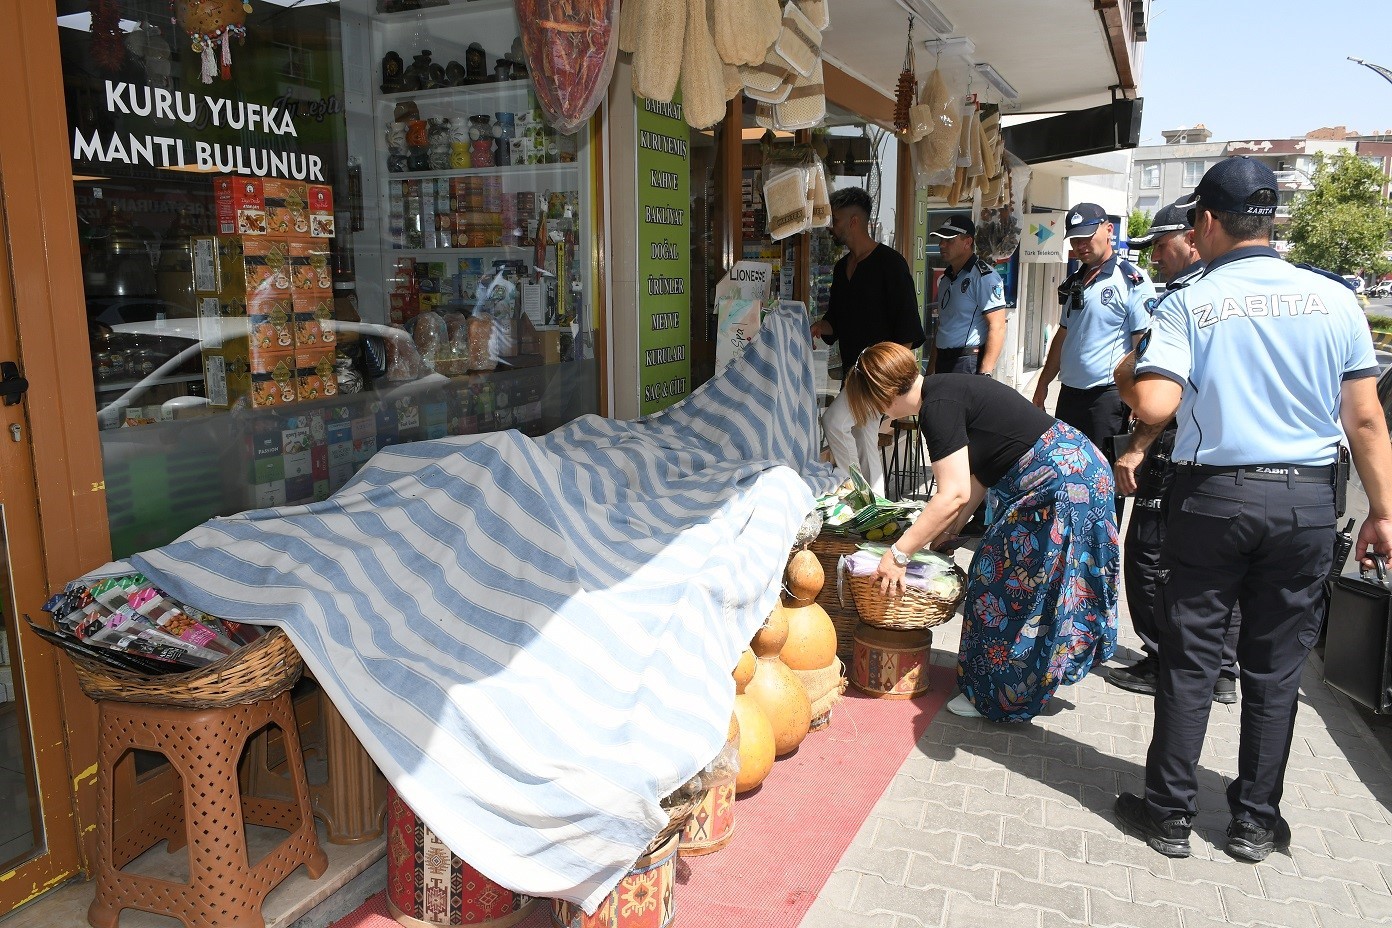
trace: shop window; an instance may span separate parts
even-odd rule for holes
[[[1197,185],[1205,172],[1204,161],[1185,161],[1183,164],[1183,175],[1182,184],[1186,187],[1193,187]]]
[[[1141,188],[1146,189],[1160,188],[1161,184],[1161,165],[1156,162],[1151,164],[1143,164],[1141,167]]]
[[[163,543],[214,515],[323,499],[347,482],[376,450],[396,443],[513,428],[536,435],[599,407],[593,244],[599,225],[588,127],[565,137],[544,124],[521,54],[514,6],[497,0],[422,8],[389,0],[302,4],[253,3],[241,24],[242,4],[225,5],[230,19],[196,40],[171,16],[169,0],[123,0],[115,33],[90,24],[110,7],[81,1],[60,3],[59,30],[113,554],[119,557]]]

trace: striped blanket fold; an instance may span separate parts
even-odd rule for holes
[[[818,459],[819,433],[805,312],[787,308],[771,314],[743,356],[677,406],[634,423],[584,416],[538,440],[510,432],[418,442],[382,450],[347,486],[325,501],[210,520],[169,545],[132,558],[134,565],[177,598],[214,615],[284,627],[320,684],[402,797],[453,851],[496,882],[526,894],[564,898],[593,911],[667,820],[658,802],[698,772],[723,745],[735,695],[729,671],[776,601],[783,565],[800,522],[835,479]]]

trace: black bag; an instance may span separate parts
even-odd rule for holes
[[[1364,572],[1361,576],[1345,575],[1330,579],[1326,641],[1324,657],[1324,682],[1376,714],[1392,714],[1392,585],[1389,581],[1385,563],[1378,558],[1375,579]]]

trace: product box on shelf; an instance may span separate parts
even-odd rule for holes
[[[221,234],[263,235],[268,234],[268,218],[264,192],[261,179],[226,175],[213,178],[215,218],[217,231]]]
[[[290,293],[252,294],[243,305],[251,343],[257,351],[288,351],[295,347],[295,327],[293,302]],[[223,314],[236,318],[231,312]]]
[[[331,238],[336,236],[335,226],[332,187],[324,184],[309,184],[307,188],[309,219],[309,232],[312,238]]]
[[[263,235],[193,236],[194,255],[200,256],[194,267],[195,292],[214,293],[224,298],[252,294],[289,293],[291,287],[289,239]]]
[[[331,294],[307,291],[295,291],[292,295],[295,345],[300,348],[314,348],[334,345],[337,339],[333,323],[334,315],[333,298]]]
[[[226,342],[221,349],[204,353],[204,360],[208,399],[211,406],[230,407],[245,399],[251,407],[259,408],[288,405],[296,401],[295,351],[266,351],[254,349],[243,339]]]
[[[310,232],[307,185],[301,182],[264,177],[261,181],[263,199],[265,204],[268,234],[288,236],[307,236]]]
[[[297,348],[294,356],[297,370],[297,395],[300,400],[318,399],[337,395],[338,391],[334,368],[334,350],[332,346],[327,347]]]
[[[303,239],[288,242],[290,260],[291,286],[295,291],[314,292],[331,292],[333,283],[328,244],[321,240]]]

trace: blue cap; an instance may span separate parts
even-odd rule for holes
[[[1193,206],[1201,205],[1217,212],[1253,216],[1274,216],[1277,207],[1275,195],[1278,189],[1276,176],[1268,166],[1247,156],[1234,156],[1217,163],[1205,173],[1194,193]],[[1273,195],[1269,204],[1253,205],[1248,202],[1262,190],[1270,190]],[[1187,220],[1192,224],[1194,211],[1191,206]]]
[[[943,225],[928,235],[948,239],[964,235],[975,237],[976,227],[969,215],[951,216]]]
[[[1108,221],[1108,216],[1106,212],[1101,206],[1094,203],[1080,203],[1070,209],[1066,219],[1064,236],[1068,239],[1091,236],[1103,222]]]
[[[1193,202],[1193,195],[1188,195],[1161,208],[1152,219],[1149,229],[1142,235],[1131,238],[1128,244],[1133,248],[1144,248],[1150,246],[1159,238],[1171,232],[1191,230],[1192,226],[1187,214]]]

